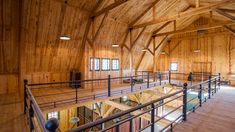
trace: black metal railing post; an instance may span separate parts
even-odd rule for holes
[[[187,119],[187,83],[184,83],[184,85],[183,90],[184,88],[183,95],[183,120],[186,121]]]
[[[78,90],[77,89],[79,88],[75,87],[76,89],[76,97],[75,95],[76,99],[76,104],[78,101]]]
[[[217,79],[215,77],[214,84],[214,93],[218,92],[217,91]]]
[[[131,92],[133,92],[133,77],[131,75],[130,81],[131,85],[130,83],[131,87]]]
[[[158,71],[158,76],[160,83],[161,86],[161,73],[162,72]]]
[[[208,87],[208,97],[210,100],[211,96],[211,76],[209,76]]]
[[[154,122],[155,114],[155,110],[154,103],[152,103],[151,106],[151,132],[154,132]]]
[[[111,79],[109,74],[108,76],[108,97],[112,96],[111,95]]]
[[[130,122],[129,131],[130,132],[134,131],[132,129],[132,127],[133,123],[131,118]]]
[[[33,120],[34,112],[32,106],[32,102],[30,99],[30,104],[29,108],[30,106],[29,111],[29,120],[30,132],[33,132],[34,128]]]
[[[27,92],[26,91],[28,83],[28,80],[24,80],[24,114],[26,114],[27,104]]]
[[[148,71],[147,80],[147,88],[149,88],[149,82],[150,76]]]
[[[219,75],[218,82],[218,89],[220,89],[221,83],[221,74],[219,72],[218,77]]]
[[[171,70],[169,70],[169,85],[171,82]]]
[[[202,84],[200,84],[200,87],[198,95],[199,103],[200,108],[202,105]]]

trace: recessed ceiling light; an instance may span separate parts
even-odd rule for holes
[[[112,44],[112,47],[119,47],[119,45],[117,44]]]
[[[66,36],[61,36],[60,39],[63,40],[70,40],[70,37]]]

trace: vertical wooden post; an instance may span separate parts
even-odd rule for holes
[[[152,108],[151,113],[151,132],[154,132],[154,122],[155,114],[155,110],[154,103],[151,104],[151,110]]]
[[[210,100],[211,96],[211,76],[209,76],[208,87],[208,97]]]
[[[76,89],[76,97],[75,95],[76,99],[76,104],[78,100],[77,94],[78,96],[77,91],[78,93],[77,89],[79,88],[75,87]]]
[[[184,83],[184,87],[183,96],[183,120],[186,121],[187,119],[187,83]]]
[[[24,114],[26,114],[27,104],[27,92],[26,92],[28,84],[28,80],[24,80]]]
[[[130,74],[132,77],[133,73],[133,61],[132,48],[133,41],[132,36],[132,28],[129,29],[130,35],[130,47],[129,51],[130,55]]]
[[[116,132],[119,132],[119,125],[117,125],[116,128]]]
[[[200,87],[198,95],[199,103],[200,108],[202,105],[202,84],[200,84]]]
[[[108,97],[112,96],[111,95],[111,79],[109,74],[108,76]]]
[[[155,37],[152,37],[153,41],[153,72],[157,71],[156,70],[156,64],[155,51],[156,44],[155,39]]]

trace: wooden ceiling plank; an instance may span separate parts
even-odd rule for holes
[[[139,28],[151,25],[157,24],[162,22],[166,22],[176,20],[180,18],[191,17],[195,15],[197,15],[205,13],[215,9],[221,6],[229,5],[230,4],[235,2],[234,0],[223,0],[225,1],[217,2],[217,3],[206,6],[195,8],[191,10],[178,13],[174,15],[170,16],[166,16],[158,18],[155,20],[150,21],[139,24],[136,25],[131,28]]]
[[[179,30],[162,33],[152,35],[155,37],[169,35],[183,34],[184,33],[195,32],[199,30],[206,30],[210,29],[223,27],[225,25],[234,25],[235,23],[233,22],[223,22],[225,23],[220,23],[212,26],[208,26],[197,28],[192,29],[188,30],[182,29],[184,30]]]
[[[129,26],[131,27],[141,18],[152,8],[161,0],[156,0],[146,9],[136,18],[132,21],[130,22]]]
[[[230,19],[231,21],[235,22],[235,16],[233,16],[227,13],[222,10],[218,9],[215,9],[216,12],[221,15],[225,17],[226,18]]]
[[[93,13],[91,17],[95,17],[100,16],[100,15],[113,9],[127,2],[129,0],[119,0],[115,2],[104,8],[99,11]]]

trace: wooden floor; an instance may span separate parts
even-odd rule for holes
[[[20,98],[18,94],[9,94],[5,95],[0,95],[0,132],[27,132],[26,121],[25,115],[23,113],[23,102]]]
[[[189,114],[186,122],[183,122],[175,126],[176,127],[172,130],[175,132],[235,132],[235,88],[233,87],[222,87],[220,91],[213,96],[212,95],[212,99],[208,100],[208,102],[204,103],[202,107],[198,108],[195,113],[191,113]]]

